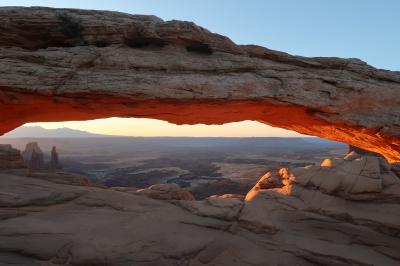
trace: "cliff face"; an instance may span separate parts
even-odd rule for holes
[[[37,142],[36,142],[27,143],[25,150],[22,153],[23,158],[26,166],[28,167],[29,171],[36,171],[43,170],[45,167],[44,159],[44,155]]]
[[[25,167],[23,161],[22,157],[19,150],[15,149],[10,145],[4,144],[0,144],[0,170],[4,169],[23,168]]]
[[[51,155],[50,160],[48,166],[48,167],[50,171],[54,171],[62,169],[62,167],[59,161],[59,156],[55,146],[53,146],[51,151]]]
[[[307,58],[288,54],[253,45],[237,45],[227,38],[210,32],[190,22],[172,21],[165,22],[156,17],[124,14],[115,12],[41,8],[0,8],[0,100],[0,135],[27,122],[46,121],[82,120],[111,117],[141,117],[161,119],[178,124],[192,124],[196,123],[217,124],[245,120],[256,120],[277,127],[348,143],[362,148],[380,153],[392,161],[400,161],[400,73],[376,69],[357,59],[321,58]]]

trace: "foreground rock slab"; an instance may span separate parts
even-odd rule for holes
[[[143,195],[154,199],[165,200],[195,200],[195,199],[191,192],[185,189],[179,187],[178,185],[174,184],[156,184],[144,189],[139,189],[135,191],[136,194]]]
[[[400,161],[400,73],[376,69],[357,59],[324,58],[320,57],[310,58],[295,56],[252,45],[237,45],[224,36],[212,33],[201,27],[189,22],[175,21],[165,21],[153,16],[132,15],[114,12],[68,9],[5,7],[0,9],[0,113],[0,135],[27,122],[46,121],[84,120],[111,117],[141,117],[161,119],[178,124],[193,124],[197,123],[216,124],[245,120],[256,120],[270,125],[343,142],[383,154],[389,161]]]
[[[251,231],[268,235],[275,240],[277,245],[284,245],[286,249],[295,251],[298,256],[318,265],[398,265],[400,261],[400,179],[391,169],[389,164],[382,158],[374,156],[363,156],[353,153],[343,158],[327,159],[319,166],[313,166],[291,169],[281,169],[279,174],[267,174],[259,182],[246,196],[246,203],[239,218],[241,226]]]
[[[278,174],[271,173],[263,177],[247,195],[245,201],[235,198],[212,197],[202,201],[186,200],[156,200],[144,195],[138,195],[127,189],[107,189],[88,186],[67,185],[42,176],[18,176],[18,172],[0,172],[0,265],[227,265],[336,265],[400,265],[400,180],[385,160],[375,156],[363,156],[353,153],[343,158],[327,159],[318,166],[290,169],[283,168]],[[372,183],[362,181],[370,178]]]
[[[99,188],[62,185],[42,180],[6,174],[0,174],[2,182],[0,189],[0,265],[152,265],[264,265],[266,255],[272,261],[284,261],[288,265],[299,260],[293,255],[285,255],[283,251],[271,250],[258,235],[237,228],[235,219],[230,221],[204,216],[199,216],[171,203],[142,196],[136,196],[131,193]],[[224,207],[219,204],[219,210]],[[305,261],[305,265],[310,265]]]

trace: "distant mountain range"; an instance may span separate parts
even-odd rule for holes
[[[46,129],[40,126],[22,126],[4,135],[0,139],[4,139],[8,138],[13,139],[21,139],[25,138],[32,139],[77,138],[118,138],[129,139],[130,142],[135,141],[145,142],[148,144],[153,143],[159,145],[165,145],[165,141],[168,140],[168,146],[187,146],[229,146],[235,143],[245,144],[251,146],[253,145],[262,147],[266,145],[271,145],[286,146],[290,147],[294,145],[306,146],[311,144],[314,145],[336,145],[336,142],[320,138],[312,137],[245,137],[241,138],[221,137],[138,137],[132,137],[112,135],[97,134],[84,131],[67,128],[50,129]]]
[[[50,129],[46,129],[42,127],[38,126],[22,126],[4,135],[2,138],[94,138],[115,137],[119,136],[108,135],[96,134],[84,131],[67,128]]]
[[[241,138],[227,137],[127,137],[112,135],[95,134],[83,131],[68,128],[50,129],[46,129],[39,126],[26,126],[15,129],[4,136],[0,138],[0,143],[11,144],[16,148],[21,150],[25,149],[26,144],[30,142],[38,142],[40,146],[43,150],[48,151],[55,145],[58,151],[65,156],[74,156],[78,154],[86,156],[103,156],[113,154],[122,154],[136,156],[162,156],[175,156],[185,154],[190,157],[192,153],[204,153],[207,157],[223,153],[238,155],[244,153],[273,154],[285,152],[307,152],[323,150],[340,149],[346,150],[346,145],[344,144],[314,137],[245,137]]]

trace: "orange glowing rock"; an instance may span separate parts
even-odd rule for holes
[[[400,73],[376,69],[357,59],[323,58],[309,58],[291,55],[252,45],[237,45],[227,38],[210,32],[190,22],[170,21],[165,22],[153,16],[137,16],[113,12],[62,9],[13,7],[0,9],[0,23],[5,26],[0,29],[0,135],[5,133],[27,122],[82,120],[113,117],[142,117],[159,119],[178,124],[218,124],[246,120],[255,120],[273,126],[347,143],[382,154],[390,161],[400,161]]]

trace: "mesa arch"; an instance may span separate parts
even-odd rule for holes
[[[192,124],[196,123],[217,124],[245,120],[253,120],[306,134],[344,142],[382,154],[392,162],[400,161],[400,72],[378,70],[357,59],[325,58],[321,57],[309,58],[291,55],[252,45],[237,45],[227,38],[210,32],[190,22],[165,21],[153,16],[132,15],[114,12],[67,9],[5,7],[0,9],[0,135],[28,122],[83,120],[111,117],[143,117],[160,119],[179,124]]]

